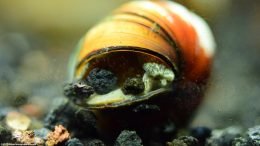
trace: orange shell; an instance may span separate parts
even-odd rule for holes
[[[104,120],[99,120],[98,123],[99,130],[106,134],[115,136],[118,132],[124,128],[131,128],[142,131],[144,129],[149,131],[154,125],[158,125],[170,119],[177,127],[181,126],[185,126],[194,111],[199,104],[203,96],[204,90],[204,86],[209,76],[212,59],[215,47],[215,42],[210,30],[205,21],[195,14],[189,11],[184,7],[176,3],[168,1],[132,1],[115,10],[109,17],[90,30],[82,39],[72,59],[70,71],[70,78],[83,78],[92,67],[89,62],[96,59],[93,64],[98,64],[98,60],[104,60],[98,65],[114,66],[117,70],[114,72],[124,72],[125,76],[131,75],[131,70],[126,68],[132,65],[138,66],[138,60],[145,62],[153,61],[161,63],[173,69],[177,77],[173,83],[174,92],[160,99],[150,99],[147,104],[156,103],[160,108],[160,113],[149,115],[137,114],[133,112],[125,107],[120,107],[116,110],[112,109],[102,109],[96,112],[97,117]],[[103,59],[105,55],[116,53],[118,54],[108,59]],[[125,122],[129,123],[129,127],[122,127]]]
[[[182,78],[193,81],[197,81],[205,79],[209,71],[212,56],[214,52],[214,41],[210,31],[205,22],[200,18],[180,5],[172,2],[164,1],[134,1],[124,5],[118,9],[110,16],[90,30],[82,40],[81,44],[78,49],[78,53],[75,55],[76,59],[74,57],[74,71],[71,76],[79,76],[83,71],[84,63],[88,62],[94,56],[101,53],[107,53],[114,50],[110,48],[117,47],[116,51],[120,51],[120,46],[124,51],[125,47],[128,47],[127,51],[131,51],[131,47],[138,48],[137,50],[141,52],[155,52],[155,54],[159,54],[164,57],[164,60],[168,60]]]

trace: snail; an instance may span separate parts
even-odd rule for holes
[[[84,108],[91,110],[96,114],[98,130],[102,135],[114,138],[113,136],[119,134],[120,130],[127,129],[134,129],[145,139],[156,133],[154,129],[170,122],[176,127],[185,127],[203,98],[207,83],[210,74],[210,70],[215,49],[215,43],[210,29],[204,20],[183,6],[177,3],[169,1],[131,1],[118,8],[109,16],[90,30],[80,41],[70,60],[69,73],[70,80],[78,80],[89,81],[90,87],[92,76],[96,75],[102,78],[109,80],[107,84],[102,82],[96,86],[96,92],[84,98],[81,104]],[[104,87],[111,87],[104,91],[100,92],[97,90]]]

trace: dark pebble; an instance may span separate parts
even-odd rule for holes
[[[94,93],[94,88],[86,84],[85,82],[81,81],[75,81],[75,82],[67,84],[64,87],[64,94],[65,96],[70,98],[72,101],[76,103],[81,102],[85,99],[87,98]]]
[[[83,137],[87,138],[87,136],[92,136],[96,135],[96,119],[94,115],[91,111],[85,110],[74,104],[70,102],[65,98],[63,98],[59,105],[57,105],[54,109],[49,112],[45,119],[45,127],[49,129],[54,129],[55,125],[62,125],[68,129],[74,136],[79,137],[77,138]]]
[[[117,138],[114,146],[142,146],[142,141],[140,137],[139,137],[135,131],[131,131],[125,130],[124,131],[123,130]]]
[[[127,79],[124,83],[122,89],[123,93],[126,94],[138,94],[143,92],[145,87],[141,77],[135,77],[133,78],[127,78]]]
[[[71,138],[73,139],[69,139],[65,144],[67,146],[84,146],[83,143],[82,144],[80,140],[76,138]]]
[[[198,144],[198,140],[195,138],[191,136],[184,136],[177,138],[187,144],[187,146],[197,146]]]
[[[190,132],[192,134],[190,135],[198,139],[200,144],[203,145],[205,144],[206,139],[210,137],[211,135],[211,129],[206,127],[194,127],[196,128],[192,128]]]
[[[47,115],[44,120],[44,126],[49,129],[54,129],[55,125],[63,125],[64,127],[68,127],[68,125],[73,121],[70,121],[74,113],[74,109],[72,107],[70,103],[67,98],[63,98],[60,100],[54,102],[58,102],[56,106],[51,110],[50,111]]]
[[[86,80],[87,84],[93,87],[95,91],[99,94],[105,94],[111,91],[116,87],[117,81],[117,77],[111,72],[107,70],[98,68],[94,68],[94,69],[90,71],[89,75],[88,75]]]
[[[77,128],[77,135],[80,136],[84,136],[82,137],[86,136],[87,133],[92,133],[92,136],[94,136],[96,129],[96,118],[94,114],[94,113],[91,112],[87,110],[83,109],[78,109],[80,110],[76,111],[74,116],[72,117],[76,120],[73,120],[74,122],[72,126],[76,131]]]

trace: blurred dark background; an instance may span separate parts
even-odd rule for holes
[[[28,105],[37,107],[36,116],[43,117],[55,100],[62,96],[62,87],[66,80],[68,58],[77,42],[87,31],[90,27],[94,25],[116,8],[128,0],[101,0],[97,1],[93,0],[79,0],[69,1],[57,0],[35,1],[31,0],[15,1],[0,0],[0,113],[4,111],[8,105],[25,111]],[[233,125],[238,125],[244,127],[249,127],[253,125],[260,124],[260,53],[260,1],[254,0],[249,1],[247,0],[198,0],[186,1],[180,0],[178,1],[203,17],[210,25],[215,36],[217,44],[217,49],[213,68],[212,79],[206,97],[193,122],[193,126],[208,126],[212,128],[221,128]]]

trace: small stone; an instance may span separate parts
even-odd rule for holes
[[[210,137],[211,135],[211,129],[206,127],[194,127],[196,128],[192,128],[190,132],[192,134],[190,135],[198,139],[200,144],[203,145],[205,144],[206,139]]]
[[[17,140],[15,141],[22,144],[26,144],[30,145],[33,144],[38,145],[42,145],[44,144],[44,140],[40,138],[35,136],[33,131],[24,131],[16,130],[12,133],[13,139]]]
[[[115,144],[115,146],[143,146],[142,143],[141,139],[137,134],[135,131],[131,131],[125,130],[124,131],[123,130],[117,138]]]
[[[187,144],[189,146],[197,146],[198,144],[198,140],[195,138],[191,136],[182,136],[178,138],[180,140]]]
[[[198,146],[198,140],[195,138],[191,136],[182,136],[178,138],[173,140],[172,142],[168,142],[167,145],[168,146]]]
[[[143,68],[145,72],[142,78],[145,86],[144,92],[147,93],[155,89],[158,89],[163,87],[167,87],[171,84],[175,77],[175,75],[173,71],[162,64],[154,63],[152,63],[148,62],[143,65]]]
[[[88,110],[83,109],[79,109],[79,110],[75,112],[75,120],[73,124],[74,124],[74,129],[76,130],[78,127],[78,131],[77,134],[80,135],[80,134],[86,136],[88,134],[92,133],[92,134],[96,132],[96,118],[93,112],[92,112]]]
[[[48,146],[53,146],[58,144],[65,143],[70,137],[70,135],[66,128],[65,128],[61,125],[57,125],[59,126],[55,126],[55,128],[53,132],[48,133],[46,144]]]
[[[145,87],[141,77],[134,77],[132,78],[127,78],[123,85],[122,90],[124,94],[138,94],[143,92]]]
[[[250,144],[251,142],[253,146],[260,146],[260,125],[253,127],[248,129],[247,136],[250,142]]]
[[[44,127],[48,128],[49,129],[54,129],[55,126],[60,124],[66,127],[68,127],[68,126],[71,121],[70,122],[69,117],[73,116],[74,110],[71,108],[69,100],[65,98],[60,99],[62,100],[56,100],[55,103],[57,103],[54,108],[50,110],[50,111],[47,115],[44,120]]]
[[[67,84],[64,87],[64,95],[70,98],[71,100],[72,98],[72,101],[76,102],[78,100],[80,101],[87,98],[94,93],[94,88],[86,84],[85,82],[81,81],[75,81],[75,82]]]
[[[69,139],[65,144],[67,146],[84,146],[79,139],[75,138],[71,138],[73,139]]]
[[[11,128],[15,130],[27,130],[29,127],[31,123],[31,119],[25,115],[24,114],[13,111],[14,112],[9,112],[6,117],[6,124]]]
[[[239,137],[235,138],[232,142],[232,146],[251,146],[251,145],[248,141],[248,140],[242,137]]]
[[[90,71],[89,75],[88,75],[86,80],[87,84],[93,87],[95,91],[99,94],[105,94],[111,91],[116,87],[117,81],[117,77],[111,72],[107,70],[98,68],[94,68],[94,69]]]
[[[212,131],[212,135],[208,140],[207,138],[206,145],[209,146],[229,146],[231,145],[233,140],[241,135],[242,131],[240,128],[236,127],[228,127],[228,128],[221,130],[214,130]]]
[[[180,140],[176,139],[171,142],[167,142],[167,146],[189,146],[187,144]]]
[[[165,66],[161,64],[155,63],[145,63],[143,66],[143,68],[148,75],[156,78],[164,79],[168,81],[173,81],[175,76],[172,70],[169,69]]]
[[[78,137],[84,136],[85,137],[89,135],[95,135],[96,131],[96,118],[92,112],[88,110],[83,109],[69,101],[68,99],[64,98],[60,101],[56,101],[59,102],[54,109],[49,112],[44,121],[45,127],[49,129],[53,129],[56,125],[62,125],[67,128],[68,128],[70,132],[74,134],[73,136]]]

